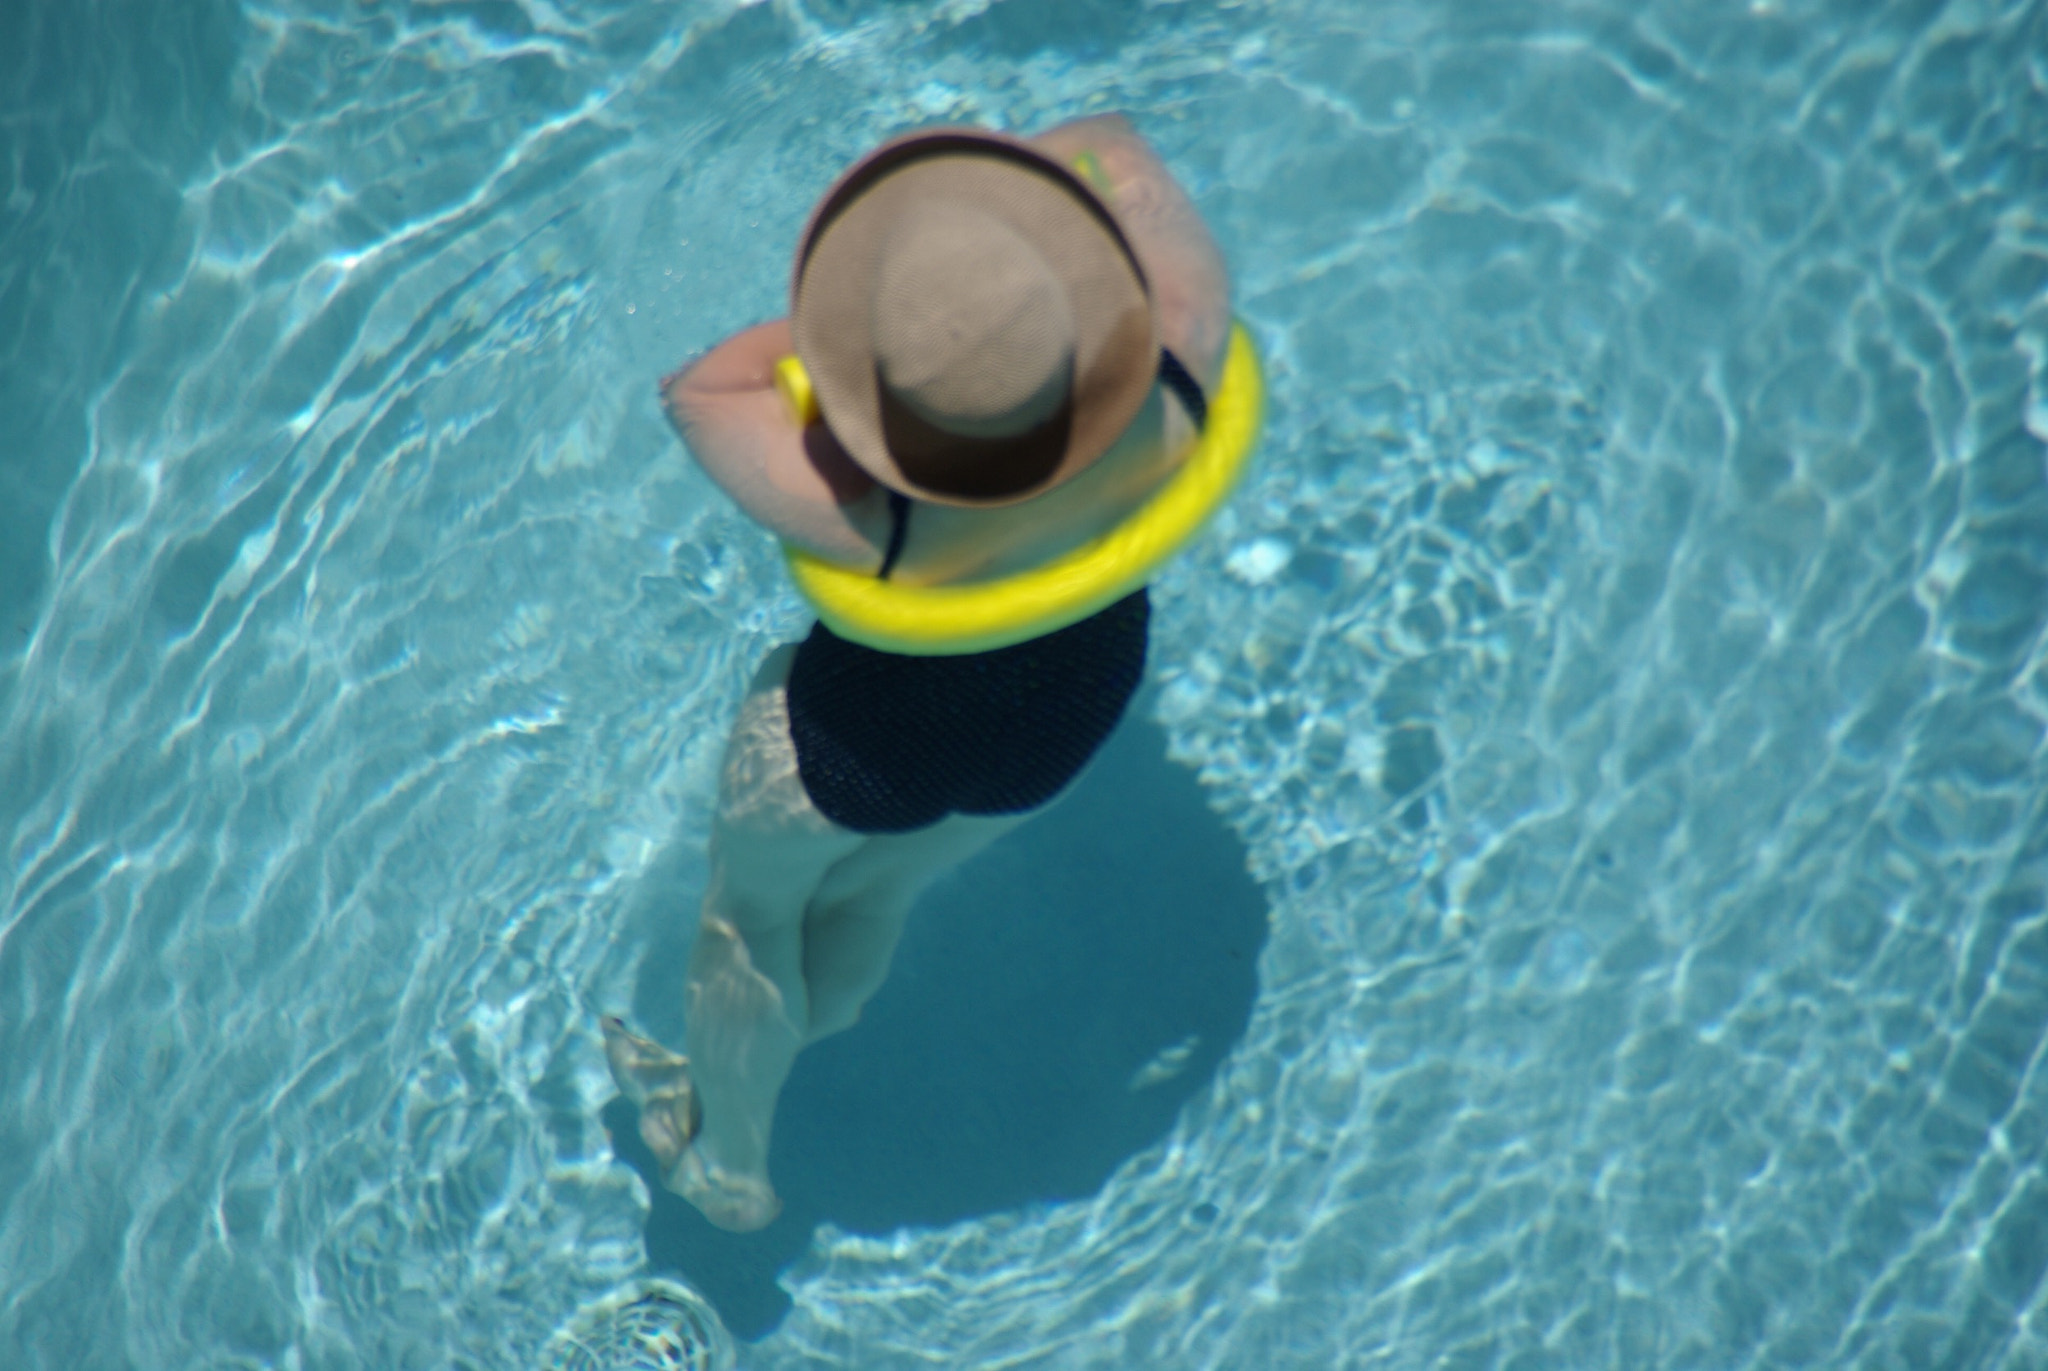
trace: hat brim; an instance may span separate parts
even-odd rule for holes
[[[1152,298],[1142,269],[1115,217],[1076,174],[1021,140],[981,130],[941,128],[888,142],[846,172],[815,208],[796,255],[791,316],[797,352],[812,380],[824,420],[851,458],[880,483],[917,499],[969,507],[999,506],[1029,499],[1077,474],[1113,445],[1139,413],[1157,374],[1157,340]],[[952,488],[920,478],[917,456],[893,452],[887,437],[891,427],[878,377],[870,320],[873,284],[884,243],[901,217],[944,199],[999,217],[1039,252],[1066,294],[1075,324],[1074,373],[1060,450],[1039,453],[1021,467],[1014,488],[1000,475]]]

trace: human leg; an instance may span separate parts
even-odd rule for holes
[[[903,661],[886,662],[874,680],[854,672],[795,682],[813,715],[808,735],[792,728],[790,666],[803,660],[792,646],[770,655],[749,691],[727,749],[711,846],[711,870],[685,995],[689,1060],[607,1022],[607,1047],[615,1078],[642,1107],[641,1133],[663,1166],[664,1183],[722,1226],[743,1231],[770,1222],[779,1208],[766,1174],[769,1134],[779,1091],[801,1046],[851,1025],[886,973],[910,906],[930,881],[1023,820],[1019,813],[945,817],[934,784],[964,809],[1004,809],[1024,796],[1048,801],[1069,783],[1099,739],[1086,737],[1056,758],[1034,744],[992,750],[983,730],[926,748],[911,773],[888,747],[870,757],[859,748],[885,737],[930,744],[928,709],[914,708],[897,721],[823,716],[854,698],[902,704],[918,692],[955,706],[981,692],[981,712],[1009,727],[1044,689],[1046,662],[1003,657],[993,693],[984,673],[933,680]],[[1123,647],[1110,689],[1088,675],[1098,663],[1058,634],[1045,651],[1082,658],[1086,733],[1108,731],[1142,663],[1145,613],[1142,593],[1114,607],[1103,622]],[[833,813],[864,829],[922,822],[924,828],[865,834],[824,817],[798,768],[799,736],[810,736],[822,776],[853,779],[845,793],[821,791]],[[1038,733],[1067,746],[1060,719],[1038,719]]]
[[[685,989],[687,1059],[607,1021],[607,1049],[614,1077],[642,1109],[641,1134],[663,1167],[664,1183],[723,1227],[743,1231],[764,1226],[779,1209],[767,1177],[767,1151],[776,1097],[807,1032],[810,998],[804,982],[802,942],[805,908],[830,867],[867,841],[819,815],[802,788],[789,738],[783,694],[791,649],[773,653],[755,677],[728,742],[711,840],[710,875]]]
[[[1026,815],[982,816],[954,815],[928,828],[908,833],[876,835],[832,866],[806,909],[803,924],[803,972],[810,1010],[806,1044],[850,1027],[884,980],[911,906],[931,882],[1022,822]]]

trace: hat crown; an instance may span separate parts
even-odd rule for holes
[[[880,147],[845,172],[815,207],[795,258],[791,325],[825,425],[851,459],[884,486],[917,499],[969,507],[994,507],[1029,499],[1079,473],[1112,447],[1140,412],[1156,376],[1158,345],[1148,280],[1114,214],[1073,170],[1018,137],[978,129],[948,128],[910,134]]]
[[[881,246],[872,287],[871,326],[878,377],[891,395],[931,425],[967,437],[1003,437],[1023,432],[1046,420],[1067,401],[1072,384],[1076,327],[1060,276],[1031,243],[999,218],[970,205],[942,202],[921,206],[894,226]]]

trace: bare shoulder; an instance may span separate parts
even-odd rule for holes
[[[837,445],[822,424],[799,427],[774,386],[774,364],[794,349],[787,321],[779,320],[740,332],[661,383],[661,399],[671,423],[703,470],[752,517],[783,539],[825,558],[851,565],[865,565],[880,558],[878,520],[885,528],[886,514],[874,484]]]
[[[1093,178],[1124,226],[1155,290],[1164,342],[1182,356],[1197,373],[1212,384],[1219,371],[1229,323],[1229,279],[1218,247],[1192,202],[1161,159],[1124,115],[1111,114],[1070,121],[1038,134],[1032,141],[1050,155],[1099,174]]]

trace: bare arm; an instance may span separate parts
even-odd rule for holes
[[[795,351],[787,321],[778,320],[740,332],[661,384],[662,400],[670,420],[702,467],[749,515],[791,543],[833,561],[859,567],[878,563],[882,554],[874,533],[886,538],[886,515],[875,483],[846,456],[821,423],[800,430],[773,384],[775,361]]]
[[[787,321],[779,320],[742,331],[661,385],[667,416],[704,469],[750,516],[793,544],[843,566],[878,567],[888,541],[890,521],[883,492],[845,453],[821,423],[799,431],[773,384],[774,364],[795,350]],[[1154,292],[1161,338],[1209,389],[1218,380],[1229,323],[1229,284],[1220,253],[1188,198],[1153,151],[1123,116],[1103,115],[1059,125],[1032,140],[1045,152],[1067,163],[1090,153],[1107,181],[1106,195],[1123,225]],[[920,537],[913,533],[906,570],[914,566]],[[977,539],[988,531],[976,520]]]
[[[1040,149],[1066,163],[1092,152],[1109,179],[1108,199],[1130,238],[1153,289],[1163,344],[1175,352],[1212,389],[1219,374],[1230,320],[1228,278],[1221,254],[1184,190],[1126,118],[1111,113],[1059,125],[1031,139]]]

